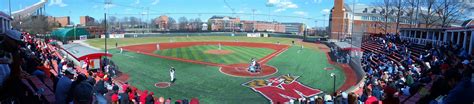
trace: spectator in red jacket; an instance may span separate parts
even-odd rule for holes
[[[129,87],[128,82],[125,82],[122,86],[122,91],[125,92],[126,92],[126,91],[128,88]]]
[[[137,103],[139,101],[136,101],[137,93],[136,94],[137,88],[133,87],[131,87],[131,92],[129,94],[129,98],[133,103]]]
[[[118,93],[116,92],[114,92],[111,97],[111,100],[112,104],[118,104],[119,96],[118,98]]]
[[[140,94],[140,97],[139,102],[142,104],[144,104],[146,102],[146,98],[148,94],[148,92],[149,91],[145,90]]]
[[[366,100],[364,104],[378,104],[379,102],[375,96],[372,96],[372,92],[369,88],[369,90],[366,90],[367,96],[368,94],[368,99]]]
[[[199,100],[197,98],[193,98],[190,100],[190,104],[199,104]]]

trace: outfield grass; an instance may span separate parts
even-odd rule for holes
[[[205,51],[210,50],[218,50],[218,46],[216,45],[197,45],[199,46],[194,46],[178,48],[174,48],[156,51],[154,53],[159,55],[175,57],[180,58],[200,61],[224,64],[228,64],[247,63],[251,60],[249,59],[252,58],[260,59],[276,51],[271,49],[265,48],[242,47],[240,46],[221,46],[221,49],[224,50],[232,51],[234,53],[222,55],[212,54],[205,53]]]
[[[119,54],[117,50],[112,50],[109,52],[115,55],[111,58],[119,67],[121,71],[130,75],[130,84],[140,89],[146,89],[155,92],[155,96],[163,96],[166,98],[170,97],[174,99],[179,99],[196,97],[200,99],[201,103],[206,104],[243,104],[268,103],[268,100],[261,95],[253,91],[249,88],[240,85],[254,78],[242,78],[229,76],[221,73],[220,72],[217,67],[195,64],[165,59],[162,59],[132,52],[127,52]],[[279,71],[275,74],[264,78],[273,77],[286,74],[301,76],[298,80],[304,84],[313,88],[317,88],[327,92],[331,92],[333,83],[329,73],[334,73],[338,76],[336,86],[339,87],[344,83],[345,77],[341,69],[328,63],[324,53],[311,49],[306,48],[298,53],[299,47],[295,46],[296,47],[291,47],[286,51],[269,61],[268,64],[277,67]],[[160,89],[155,87],[154,84],[158,82],[169,81],[169,74],[168,70],[170,64],[176,67],[176,75],[177,79],[176,84],[168,88]],[[322,70],[326,67],[334,67],[336,70]]]
[[[299,52],[296,52],[301,48],[296,46],[288,48],[288,50],[276,57],[275,57],[266,64],[277,67],[279,72],[275,74],[275,76],[289,74],[300,76],[299,81],[312,87],[317,88],[326,92],[333,92],[333,79],[330,75],[330,73],[334,73],[337,75],[336,80],[336,90],[343,85],[346,78],[343,71],[340,67],[335,66],[328,63],[325,53],[306,48]],[[336,70],[323,70],[327,67],[333,68]]]
[[[276,38],[272,37],[264,38],[257,38],[238,36],[233,37],[229,36],[194,36],[192,37],[156,37],[136,38],[127,38],[111,39],[107,39],[107,45],[108,49],[116,48],[115,47],[115,43],[118,43],[118,46],[124,46],[142,44],[162,42],[170,42],[171,39],[174,42],[183,42],[202,41],[233,41],[249,42],[268,43],[273,43],[280,42],[281,44],[285,44],[290,45],[292,41],[298,42],[297,41],[297,39],[287,38]],[[104,39],[90,39],[86,41],[85,42],[94,47],[101,48],[99,49],[104,49],[105,43]]]
[[[201,103],[208,104],[242,104],[269,103],[264,97],[250,89],[240,85],[254,78],[241,78],[228,76],[219,72],[218,67],[187,63],[172,60],[156,58],[146,55],[129,52],[118,54],[117,50],[111,50],[110,52],[115,55],[111,58],[119,67],[121,71],[130,75],[130,83],[140,89],[144,89],[155,92],[155,96],[162,96],[166,98],[180,99],[196,97],[200,99]],[[279,71],[275,74],[261,79],[287,74],[302,76],[297,80],[304,84],[313,88],[317,88],[330,93],[333,89],[333,85],[332,78],[328,75],[333,72],[338,76],[336,86],[337,89],[344,83],[345,77],[343,71],[339,68],[328,63],[324,52],[319,51],[318,47],[307,46],[299,53],[297,52],[300,45],[290,48],[286,51],[270,60],[267,64],[277,67]],[[279,42],[283,44],[291,44],[291,40],[299,44],[298,39],[286,38],[255,38],[241,37],[219,36],[197,36],[193,37],[158,37],[136,38],[108,39],[108,48],[114,48],[117,41],[119,46],[123,46],[141,44],[161,42],[168,42],[172,40],[176,42],[203,41],[239,41],[248,42],[271,43]],[[169,71],[168,73],[169,64],[175,66],[177,70],[176,73],[177,81],[175,85],[169,88],[159,89],[153,85],[158,82],[169,81]],[[90,39],[85,42],[92,46],[103,49],[104,47],[104,39]],[[186,57],[190,57],[190,54],[178,54],[175,56]],[[326,67],[332,67],[336,70],[322,70]]]

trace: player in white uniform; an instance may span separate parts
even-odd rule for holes
[[[218,49],[221,50],[222,50],[220,42],[218,45]]]
[[[176,68],[172,67],[170,69],[170,79],[171,77],[170,82],[173,83],[175,82],[175,69]]]
[[[160,50],[160,46],[158,42],[156,45],[156,50]]]

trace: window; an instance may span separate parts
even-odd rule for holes
[[[0,33],[4,33],[5,29],[4,27],[5,23],[4,24],[4,19],[0,18]]]
[[[362,20],[369,20],[369,17],[367,16],[362,16]]]
[[[370,12],[372,13],[376,13],[377,11],[378,10],[374,9]]]
[[[373,16],[372,17],[371,15],[370,20],[375,21],[377,20],[377,17]]]

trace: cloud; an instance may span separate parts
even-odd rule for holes
[[[322,3],[323,0],[313,0],[314,2],[314,3],[318,4]]]
[[[296,11],[292,13],[302,16],[308,16],[308,13],[301,11]]]
[[[95,9],[99,7],[99,5],[94,5],[93,8]]]
[[[238,11],[236,12],[238,13],[246,13],[242,10]]]
[[[52,6],[56,5],[60,7],[64,7],[69,5],[66,4],[62,2],[64,1],[60,0],[51,0],[49,4],[48,5],[48,6]]]
[[[154,0],[151,4],[151,5],[155,5],[159,3],[160,0]]]
[[[135,3],[133,4],[140,4],[140,0],[135,0]]]
[[[281,8],[274,10],[274,12],[281,12],[287,10],[284,8]]]
[[[324,9],[320,12],[323,14],[329,14],[330,13],[330,9]]]
[[[107,4],[103,7],[106,9],[107,9],[117,6],[114,4]]]
[[[290,0],[268,0],[267,2],[267,6],[269,6],[274,7],[274,6],[278,8],[278,9],[274,11],[276,12],[280,12],[290,8],[298,8],[298,5],[297,5]]]

